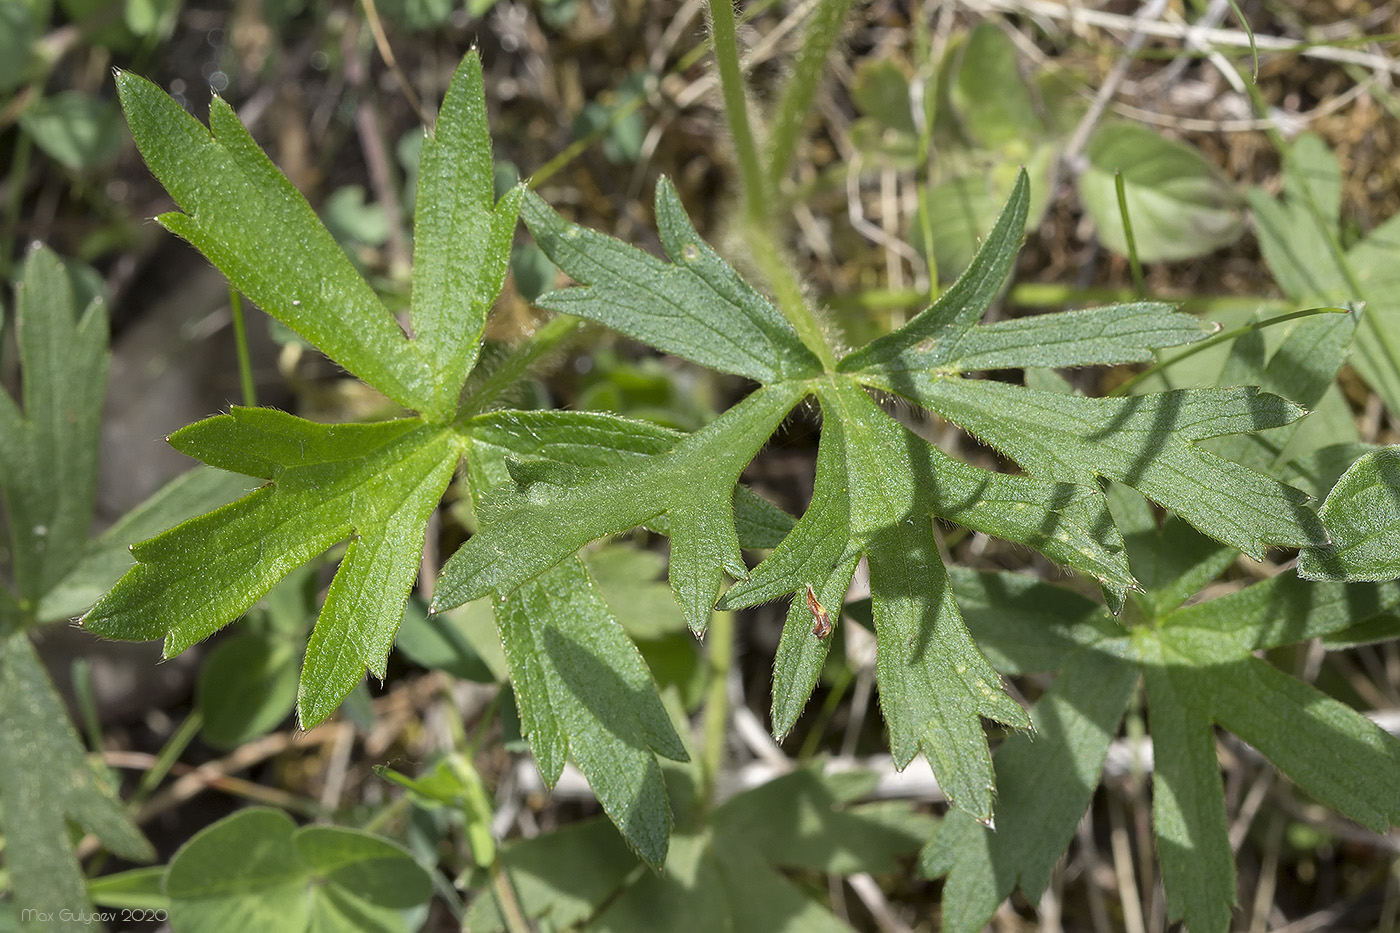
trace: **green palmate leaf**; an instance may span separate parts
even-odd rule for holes
[[[542,307],[595,320],[650,345],[717,370],[739,374],[766,383],[816,374],[820,365],[779,312],[703,242],[688,219],[672,185],[663,178],[656,191],[656,214],[661,240],[673,262],[666,263],[620,241],[564,221],[535,196],[528,196],[522,214],[537,242],[553,262],[585,287],[546,293],[535,302]]]
[[[884,414],[859,387],[842,385],[819,391],[825,419],[812,504],[793,532],[753,573],[726,593],[725,606],[748,606],[813,586],[823,604],[836,611],[860,556],[870,556],[874,572],[874,546],[895,526],[924,541],[908,553],[930,559],[930,517],[934,515],[1038,548],[1055,559],[1077,567],[1121,589],[1131,584],[1121,545],[1101,497],[1095,489],[1047,483],[983,471],[947,457]],[[791,729],[811,692],[826,652],[826,643],[811,636],[812,620],[801,600],[793,600],[775,664],[773,725],[779,736]],[[911,588],[902,583],[885,591],[875,590],[877,629],[881,618],[881,597]]]
[[[1111,492],[1139,580],[1152,589],[1136,598],[1151,623],[1130,629],[1091,601],[1048,584],[1016,575],[951,571],[968,628],[1000,671],[1014,675],[1060,669],[1060,677],[1032,711],[1036,741],[1013,735],[997,752],[997,833],[988,835],[962,814],[951,814],[924,852],[921,868],[931,875],[949,874],[942,914],[949,929],[979,929],[1017,882],[1032,900],[1042,891],[1050,867],[1069,842],[1095,783],[1103,749],[1127,703],[1137,669],[1145,674],[1157,772],[1154,797],[1159,845],[1173,917],[1185,917],[1193,930],[1224,931],[1234,895],[1233,869],[1212,726],[1222,725],[1258,749],[1308,793],[1375,829],[1400,821],[1400,806],[1391,787],[1400,744],[1359,714],[1256,659],[1258,651],[1319,637],[1392,637],[1400,625],[1400,584],[1315,584],[1282,575],[1216,600],[1177,609],[1177,593],[1189,579],[1208,581],[1220,564],[1209,549],[1199,563],[1166,559],[1183,541],[1165,530],[1156,539],[1144,536],[1132,508],[1134,493]],[[1155,565],[1139,560],[1156,549]]]
[[[878,409],[860,388],[841,384],[818,390],[826,417],[815,503],[782,546],[725,600],[728,605],[748,605],[811,585],[836,604],[860,556],[869,559],[875,628],[880,645],[877,674],[895,762],[902,768],[923,748],[951,800],[980,819],[990,819],[992,799],[991,769],[979,716],[1024,727],[1025,711],[1001,691],[998,676],[974,646],[964,627],[932,535],[931,514],[955,513],[960,521],[997,520],[995,503],[1016,497],[1013,484],[1002,485],[989,473],[979,489],[945,463],[934,461],[933,447],[916,438]],[[790,698],[809,694],[817,660],[789,655],[776,675],[784,708],[775,710],[775,730],[785,733],[800,706]],[[1043,508],[1038,517],[1016,518],[1022,534],[1057,523]],[[1075,531],[1086,547],[1098,545],[1086,532]],[[789,630],[801,631],[801,622],[790,617]],[[1106,564],[1112,558],[1099,546]]]
[[[1184,919],[1192,931],[1226,931],[1232,907],[1236,904],[1235,875],[1213,729],[1206,711],[1200,709],[1198,690],[1200,682],[1190,667],[1149,664],[1144,673],[1150,701],[1150,721],[1154,746],[1153,819],[1170,920]]]
[[[1371,451],[1360,458],[1349,468],[1329,494],[1319,513],[1331,536],[1331,544],[1305,549],[1299,557],[1298,574],[1304,578],[1322,580],[1383,581],[1400,577],[1400,447],[1391,446]]]
[[[564,560],[592,541],[648,523],[663,515],[672,541],[670,576],[673,589],[693,629],[702,631],[718,594],[723,572],[746,576],[734,523],[734,491],[740,472],[805,391],[802,384],[762,388],[694,435],[683,436],[664,452],[643,455],[657,435],[646,427],[629,436],[629,421],[581,419],[576,446],[587,457],[628,445],[638,452],[618,468],[590,475],[575,469],[533,475],[523,496],[502,490],[488,524],[447,561],[435,592],[434,605],[446,608],[492,592],[506,594]],[[606,436],[595,433],[600,424]]]
[[[1361,715],[1252,656],[1255,650],[1337,632],[1359,621],[1392,613],[1400,600],[1400,586],[1308,584],[1291,577],[1278,577],[1228,596],[1181,610],[1163,620],[1160,637],[1140,641],[1150,707],[1156,766],[1154,809],[1165,882],[1172,918],[1184,918],[1193,930],[1226,930],[1234,898],[1233,867],[1211,726],[1218,723],[1254,746],[1309,794],[1378,831],[1400,822],[1400,802],[1394,794],[1391,777],[1400,769],[1400,743]]]
[[[279,172],[220,98],[212,101],[208,131],[151,82],[127,73],[118,74],[118,89],[133,135],[148,165],[185,213],[163,215],[159,222],[197,247],[245,294],[340,364],[402,405],[422,412],[431,422],[449,419],[476,354],[485,316],[503,281],[513,226],[523,192],[519,187],[495,204],[480,62],[474,52],[464,59],[448,91],[435,133],[423,144],[412,318],[415,335],[409,339],[288,179]]]
[[[959,342],[956,353],[924,364],[917,353],[906,352],[900,361],[910,369],[928,368],[950,373],[1030,367],[1070,367],[1152,361],[1154,350],[1196,342],[1219,328],[1187,314],[1173,311],[1171,305],[1153,302],[1138,302],[1090,309],[1012,319],[973,327]]]
[[[431,879],[406,851],[382,837],[346,828],[323,826],[297,827],[285,813],[267,808],[248,808],[197,833],[171,860],[164,882],[173,930],[219,933],[263,929],[286,931],[356,930],[377,933],[408,933],[404,912],[425,904],[431,896]]]
[[[472,418],[469,430],[476,447],[495,448],[501,455],[498,470],[492,457],[490,469],[479,458],[469,465],[484,471],[473,476],[479,488],[483,489],[510,481],[526,486],[535,481],[576,482],[612,469],[629,469],[676,447],[687,435],[659,425],[595,412],[530,411],[502,411]],[[734,518],[740,545],[745,548],[773,548],[793,528],[793,518],[743,486],[736,486],[734,496]],[[648,528],[669,534],[669,524],[664,513],[646,523]],[[521,458],[508,468],[506,458]]]
[[[657,753],[681,762],[689,758],[668,717],[641,656],[611,614],[579,561],[569,560],[496,602],[496,616],[520,707],[522,731],[530,740],[542,775],[551,786],[559,778],[568,752],[572,753],[610,817],[645,861],[657,868],[665,863],[671,819]]]
[[[1062,482],[1092,487],[1100,476],[1127,484],[1169,508],[1203,532],[1260,560],[1268,545],[1299,546],[1325,543],[1326,533],[1300,491],[1213,454],[1195,442],[1208,438],[1278,427],[1296,421],[1305,411],[1288,400],[1247,387],[1212,390],[1180,390],[1147,396],[1092,399],[1027,389],[996,382],[926,376],[911,372],[886,384],[937,412],[1009,456],[1033,474]]]
[[[232,412],[194,424],[171,436],[173,446],[216,467],[270,480],[251,495],[133,547],[137,565],[83,618],[83,625],[98,634],[126,638],[165,638],[165,656],[173,656],[231,621],[265,595],[280,578],[338,542],[350,540],[307,648],[298,701],[300,723],[306,728],[323,720],[370,669],[380,678],[417,569],[428,518],[450,479],[459,444],[451,433],[413,418],[367,425],[323,426],[272,410],[235,408]]]
[[[147,860],[154,856],[153,850],[123,812],[101,769],[90,764],[39,658],[23,632],[0,638],[0,735],[4,736],[8,751],[0,757],[0,806],[6,843],[5,857],[15,904],[22,916],[33,910],[51,918],[49,923],[34,919],[24,921],[24,930],[58,929],[75,930],[95,928],[88,906],[83,874],[69,842],[68,818],[95,833],[109,849],[131,859]]]
[[[70,281],[58,257],[44,247],[33,250],[26,263],[15,306],[16,331],[21,365],[23,410],[7,393],[0,392],[0,477],[10,530],[14,580],[23,608],[33,621],[38,601],[70,571],[84,549],[92,514],[100,417],[108,363],[106,314],[103,305],[96,300],[78,314]]]
[[[415,220],[412,322],[416,340],[425,346],[434,383],[432,405],[426,411],[443,418],[455,410],[461,388],[478,355],[486,315],[501,288],[510,253],[511,240],[525,188],[517,185],[497,204],[494,197],[493,168],[480,59],[471,51],[461,62],[445,97],[435,132],[424,141],[419,166]]]

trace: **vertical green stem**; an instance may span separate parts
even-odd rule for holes
[[[792,73],[785,86],[767,147],[768,184],[775,190],[788,169],[808,115],[829,54],[839,35],[851,4],[851,0],[821,0],[809,24]]]
[[[709,0],[708,12],[726,116],[735,147],[743,192],[744,235],[755,262],[772,289],[781,312],[798,334],[804,345],[815,354],[828,372],[835,369],[834,352],[803,297],[801,288],[779,251],[770,213],[771,194],[748,116],[732,6],[724,0]]]
[[[235,339],[242,399],[245,406],[256,407],[257,403],[248,345],[245,319],[240,292],[230,284],[229,295]]]
[[[738,160],[744,199],[744,213],[750,223],[762,226],[767,216],[765,204],[767,186],[755,138],[750,125],[739,56],[733,8],[729,0],[709,0],[708,11],[725,112]]]
[[[708,653],[708,690],[705,703],[704,742],[701,761],[702,777],[701,799],[705,806],[713,802],[718,777],[723,761],[723,752],[729,717],[728,702],[728,680],[733,661],[734,637],[734,613],[721,611],[712,615],[706,638]]]
[[[1121,171],[1115,171],[1115,190],[1124,232],[1131,272],[1138,298],[1145,298],[1147,294],[1144,275],[1138,254],[1135,237],[1128,208],[1124,179]]]

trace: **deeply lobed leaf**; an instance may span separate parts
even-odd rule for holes
[[[450,607],[493,592],[505,595],[572,555],[589,542],[648,523],[664,514],[672,537],[671,572],[672,587],[693,629],[702,631],[717,598],[723,571],[746,576],[734,523],[734,489],[743,468],[805,391],[801,382],[760,389],[696,434],[682,437],[663,452],[615,462],[618,468],[589,475],[571,471],[528,485],[524,495],[505,494],[492,514],[492,520],[445,563],[434,597],[435,607]],[[649,450],[656,433],[643,427],[631,447]],[[607,427],[608,432],[627,431],[626,422],[616,421]],[[595,419],[579,427],[593,431],[599,423]],[[580,432],[579,443],[589,450],[589,440]]]
[[[7,752],[0,756],[0,808],[6,840],[6,865],[18,915],[26,916],[31,911],[51,918],[60,912],[80,916],[87,901],[82,870],[69,842],[68,818],[97,834],[107,848],[130,859],[149,860],[155,853],[125,813],[102,770],[91,765],[42,663],[24,632],[0,637],[0,735],[6,736]],[[24,928],[36,931],[48,925],[37,919],[27,922]],[[74,929],[86,926],[74,920],[68,925]]]
[[[550,292],[536,300],[540,307],[592,319],[658,348],[720,371],[735,373],[765,383],[814,375],[820,365],[781,314],[707,245],[691,225],[670,182],[662,178],[656,190],[656,215],[662,242],[673,261],[669,264],[605,235],[565,222],[533,194],[526,200],[522,216],[548,258],[585,287]]]
[[[35,248],[28,257],[17,292],[15,327],[22,372],[21,384],[23,409],[5,392],[0,392],[0,488],[3,492],[10,534],[15,587],[32,624],[38,603],[75,564],[85,546],[92,515],[100,421],[108,365],[106,312],[100,299],[79,310],[67,272],[57,256],[46,248]]]
[[[450,480],[458,446],[452,434],[414,418],[364,425],[320,425],[273,410],[234,408],[232,412],[200,422],[172,435],[172,445],[212,465],[269,479],[268,483],[242,499],[131,548],[138,563],[83,617],[82,625],[100,635],[128,638],[165,638],[165,655],[173,656],[227,624],[265,595],[280,578],[339,541],[351,539],[308,646],[299,696],[299,714],[304,727],[316,724],[332,711],[368,669],[383,677],[389,649],[417,571],[427,520]]]

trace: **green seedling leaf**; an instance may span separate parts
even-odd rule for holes
[[[441,760],[421,778],[413,778],[379,765],[374,769],[380,776],[409,790],[416,805],[428,809],[447,807],[457,812],[465,820],[468,840],[476,865],[486,868],[495,861],[496,849],[491,830],[493,811],[480,775],[468,757],[455,752]]]
[[[7,394],[0,391],[0,487],[3,491],[10,534],[14,584],[22,607],[33,623],[38,602],[71,570],[84,550],[93,509],[100,416],[108,364],[106,312],[100,300],[94,300],[78,314],[70,281],[58,257],[42,246],[32,251],[26,261],[15,305],[15,323],[22,374],[21,385],[23,408]]]
[[[657,869],[665,863],[671,818],[657,753],[676,761],[688,760],[687,752],[676,735],[641,656],[614,619],[582,565],[571,558],[535,581],[523,585],[496,603],[496,613],[519,704],[523,733],[530,739],[542,776],[552,786],[563,768],[565,751],[571,751],[609,816],[644,860]]]
[[[266,808],[251,808],[239,812],[199,832],[174,855],[166,873],[164,891],[170,901],[170,921],[174,931],[208,931],[212,933],[273,929],[291,933],[338,929],[395,933],[410,930],[403,913],[426,903],[432,891],[430,878],[405,850],[380,836],[341,827],[309,826],[298,829],[286,813]]]
[[[1194,148],[1166,139],[1146,127],[1135,124],[1112,123],[1103,125],[1092,137],[1086,151],[1090,165],[1079,178],[1079,193],[1106,246],[1122,255],[1127,255],[1127,244],[1116,192],[1115,173],[1121,171],[1139,258],[1143,261],[1172,261],[1202,256],[1236,241],[1243,231],[1242,198],[1216,167]]]
[[[1305,414],[1302,408],[1287,400],[1250,387],[1173,391],[1150,396],[1092,399],[1032,390],[997,382],[910,375],[904,388],[886,384],[937,412],[1009,456],[1034,475],[1092,488],[1100,476],[1127,484],[1170,509],[1198,529],[1260,561],[1268,545],[1292,546],[1319,545],[1328,540],[1323,525],[1307,506],[1305,493],[1209,452],[1196,441],[1287,425]]]
[[[906,803],[848,806],[838,778],[823,777],[816,768],[804,768],[729,800],[716,810],[705,835],[677,835],[663,872],[636,872],[637,862],[625,849],[613,828],[598,820],[573,825],[557,833],[512,843],[502,848],[502,862],[515,884],[525,916],[557,930],[571,927],[641,933],[655,929],[707,931],[719,929],[763,933],[769,931],[850,930],[778,869],[842,873],[890,871],[932,828],[932,818],[911,812]],[[492,898],[477,899],[465,921],[472,930],[497,931],[505,925]]]
[[[121,144],[121,121],[113,103],[71,89],[48,96],[32,104],[20,113],[19,123],[41,150],[67,169],[77,172],[90,170],[114,157]]]
[[[128,638],[165,638],[165,656],[173,656],[227,624],[265,595],[280,578],[340,541],[350,540],[307,648],[298,697],[299,720],[305,729],[323,720],[363,677],[366,668],[383,678],[389,650],[417,571],[427,520],[449,482],[459,446],[451,433],[413,418],[365,425],[320,425],[269,409],[234,408],[232,412],[196,423],[171,436],[173,446],[214,466],[269,480],[251,495],[131,548],[137,564],[83,618],[82,624],[99,635]]]
[[[131,130],[146,162],[185,213],[164,214],[159,222],[203,251],[242,292],[341,365],[404,406],[422,412],[430,422],[450,419],[466,376],[475,359],[486,312],[502,285],[521,189],[515,189],[494,205],[480,62],[474,52],[462,61],[447,94],[437,129],[425,143],[419,172],[420,184],[411,338],[407,337],[300,194],[261,151],[226,102],[214,98],[208,131],[156,86],[127,72],[118,74],[118,88]]]
[[[536,300],[539,307],[592,319],[664,351],[721,371],[739,374],[764,383],[814,374],[820,366],[779,312],[702,241],[685,214],[673,186],[664,178],[657,186],[655,210],[662,242],[673,262],[666,263],[620,241],[564,221],[533,194],[526,199],[522,215],[540,247],[556,265],[585,287],[547,293]]]
[[[622,419],[596,415],[579,418],[549,437],[552,444],[571,446],[579,453],[577,461],[523,475],[524,495],[505,490],[498,496],[488,524],[447,561],[435,591],[434,606],[442,609],[494,592],[505,595],[567,558],[592,541],[650,523],[663,514],[671,541],[671,585],[692,629],[702,632],[717,598],[724,570],[739,578],[747,574],[735,528],[733,500],[740,472],[805,392],[801,383],[760,389],[696,434],[683,436],[667,450],[651,454],[657,434],[654,426],[639,427]],[[615,469],[590,473],[587,468],[600,456]],[[614,451],[620,449],[632,451],[623,462]],[[554,427],[569,421],[551,417]]]
[[[1331,536],[1331,544],[1304,549],[1299,558],[1298,573],[1302,578],[1316,580],[1382,581],[1400,578],[1400,447],[1392,446],[1371,451],[1360,458],[1348,469],[1328,495],[1319,513]]]
[[[125,814],[102,769],[89,762],[64,708],[26,634],[18,633],[0,637],[0,735],[5,736],[8,749],[0,758],[0,807],[6,844],[5,863],[18,914],[31,917],[20,926],[26,931],[91,929],[82,917],[91,915],[82,870],[73,852],[67,822],[70,818],[97,835],[108,849],[132,860],[150,860],[155,853]]]

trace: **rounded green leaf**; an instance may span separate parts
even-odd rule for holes
[[[114,155],[121,143],[121,122],[114,104],[77,91],[65,91],[39,101],[20,113],[20,123],[44,152],[70,170],[80,171],[92,168]]]
[[[1140,260],[1146,261],[1172,261],[1201,256],[1234,242],[1243,230],[1242,197],[1216,167],[1195,149],[1166,139],[1145,127],[1129,124],[1107,124],[1096,132],[1087,149],[1089,166],[1079,179],[1080,195],[1099,232],[1100,239],[1109,249],[1126,256],[1127,244],[1115,186],[1115,172],[1123,172],[1126,202]]]
[[[298,829],[284,812],[266,808],[243,810],[198,833],[172,859],[165,880],[172,928],[179,933],[241,933],[248,930],[275,930],[285,933],[312,930],[408,931],[403,912],[423,905],[431,895],[431,879],[404,849],[378,836],[344,828],[315,826]]]
[[[1400,445],[1375,450],[1359,458],[1343,475],[1326,499],[1319,514],[1332,539],[1330,545],[1303,549],[1299,559],[1298,574],[1305,579],[1351,581],[1386,581],[1400,577]]]
[[[251,634],[239,634],[220,643],[205,661],[196,696],[197,706],[204,718],[203,734],[206,740],[219,747],[232,748],[272,730],[291,713],[296,701],[298,677],[298,657],[288,642]]]

